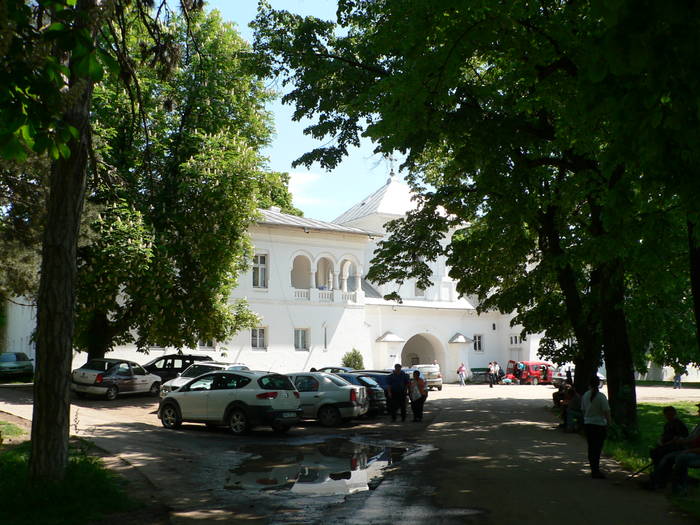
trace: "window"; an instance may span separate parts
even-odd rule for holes
[[[238,389],[243,387],[250,383],[251,379],[249,378],[234,374],[222,374],[217,376],[214,382],[214,389],[221,390],[225,390]]]
[[[267,348],[266,339],[265,328],[255,328],[251,330],[251,345],[253,349],[263,350]]]
[[[294,344],[295,350],[308,351],[309,347],[308,342],[308,329],[294,329]]]
[[[482,337],[482,335],[474,335],[473,340],[474,338],[473,346],[474,344],[474,351],[477,352],[483,352]]]
[[[267,255],[258,254],[254,256],[253,261],[253,287],[258,288],[267,288]]]
[[[304,392],[319,391],[319,381],[313,377],[309,376],[298,376],[295,380],[294,384],[299,392]]]
[[[214,348],[214,341],[210,339],[206,340],[200,339],[198,342],[198,347],[205,349],[209,349]]]
[[[139,375],[143,376],[147,375],[147,371],[140,366],[136,365],[132,365],[132,371],[135,375]]]
[[[520,340],[519,336],[515,335],[511,335],[510,338],[510,345],[518,345],[520,344]]]
[[[425,289],[421,287],[417,282],[415,285],[414,296],[417,297],[425,297]]]

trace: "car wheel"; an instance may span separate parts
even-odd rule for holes
[[[438,386],[437,389],[438,391],[442,391],[442,386]]]
[[[340,413],[337,408],[330,406],[324,406],[319,409],[318,418],[322,425],[328,427],[332,426],[336,426],[340,424],[342,420]]]
[[[239,435],[243,434],[247,432],[249,428],[249,424],[248,419],[244,411],[240,409],[235,409],[230,412],[229,418],[229,426],[231,430],[235,435]]]
[[[182,419],[176,406],[171,403],[165,405],[161,410],[161,422],[164,427],[171,429],[176,429],[180,427],[182,423]]]
[[[115,386],[110,386],[107,390],[105,395],[107,400],[112,401],[116,399],[118,395],[118,388]]]
[[[531,384],[534,385],[538,385],[538,378],[534,377],[533,377],[531,381]]]
[[[154,382],[151,386],[149,390],[149,394],[152,396],[157,397],[159,396],[160,387],[160,383],[158,382]]]

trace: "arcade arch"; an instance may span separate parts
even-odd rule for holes
[[[404,366],[412,366],[418,364],[431,364],[435,359],[442,368],[445,366],[445,353],[444,348],[440,341],[434,336],[430,334],[422,333],[424,334],[417,334],[408,339],[403,347],[401,355],[401,364]]]

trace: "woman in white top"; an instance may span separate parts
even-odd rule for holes
[[[590,388],[582,397],[581,401],[582,411],[584,415],[584,428],[588,445],[588,458],[591,470],[591,476],[595,479],[604,479],[605,475],[601,472],[599,467],[601,454],[607,431],[607,427],[610,422],[610,410],[608,401],[605,395],[598,391],[599,381],[598,377],[594,376],[590,382]]]

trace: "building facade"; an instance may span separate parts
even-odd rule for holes
[[[408,187],[391,177],[381,188],[331,222],[326,222],[284,214],[275,208],[261,211],[262,219],[249,230],[255,253],[250,270],[240,277],[231,299],[244,297],[260,318],[259,327],[239,333],[227,341],[201,342],[194,352],[208,354],[217,359],[246,364],[255,369],[290,372],[340,364],[343,356],[354,348],[360,351],[367,369],[391,368],[396,363],[407,365],[438,362],[447,381],[456,380],[456,370],[462,362],[469,368],[484,368],[493,359],[504,365],[508,360],[535,359],[539,341],[537,336],[520,337],[521,327],[509,325],[513,316],[492,312],[477,314],[473,301],[457,294],[444,259],[432,263],[433,285],[423,290],[413,282],[375,286],[365,279],[373,253],[385,233],[385,223],[403,215],[413,207]],[[5,348],[33,354],[31,335],[36,321],[33,309],[10,304],[8,310]],[[121,346],[110,354],[144,362],[174,349],[152,348],[147,357],[131,346]],[[385,301],[383,295],[397,290],[404,302]],[[85,354],[76,354],[74,363],[77,367],[85,361]]]

